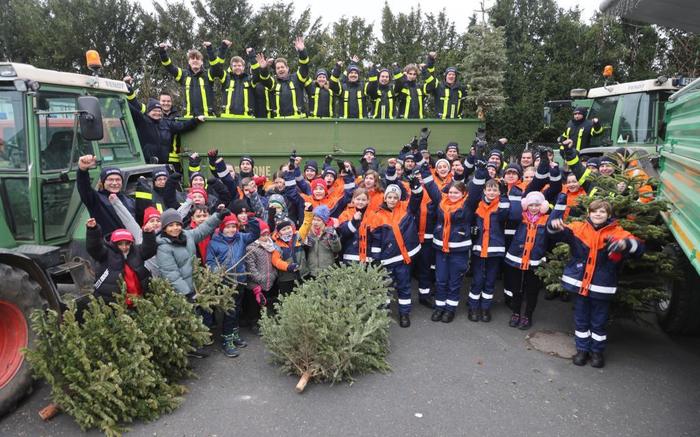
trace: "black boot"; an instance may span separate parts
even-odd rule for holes
[[[442,316],[442,317],[441,321],[444,323],[449,323],[453,321],[455,316],[455,312],[453,311],[445,311]]]
[[[431,318],[431,321],[436,322],[440,321],[442,318],[445,311],[441,309],[437,308],[433,311]]]
[[[546,292],[544,294],[544,299],[549,301],[557,298],[557,294],[556,293]]]
[[[491,309],[484,309],[482,313],[481,320],[482,321],[487,323],[491,321],[492,320],[492,316],[490,310]]]
[[[573,356],[572,360],[574,365],[580,366],[584,366],[587,362],[589,358],[589,354],[587,351],[577,350],[577,353]]]
[[[590,355],[590,363],[592,367],[597,368],[603,368],[605,365],[604,357],[602,353],[603,352],[592,352]]]
[[[409,314],[400,314],[399,317],[399,326],[403,328],[411,327],[410,326],[410,319]]]
[[[479,310],[472,309],[471,307],[469,308],[468,309],[468,319],[473,322],[478,322],[480,319],[479,314]]]

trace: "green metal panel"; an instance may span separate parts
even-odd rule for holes
[[[670,201],[672,205],[670,213],[665,218],[673,234],[695,268],[700,273],[700,261],[697,257],[697,251],[700,244],[700,203],[697,196],[700,191],[700,82],[696,81],[678,94],[676,98],[666,103],[665,119],[667,124],[665,140],[661,153],[660,193],[662,197]]]
[[[405,144],[425,126],[432,130],[429,142],[431,150],[443,149],[448,142],[457,142],[464,152],[472,144],[477,128],[483,125],[476,119],[448,120],[351,120],[329,119],[272,120],[258,119],[243,120],[235,119],[208,119],[204,124],[182,136],[183,150],[194,151],[205,154],[208,149],[217,148],[224,157],[238,157],[242,155],[250,155],[255,159],[256,173],[269,176],[287,159],[291,150],[295,149],[302,158],[322,160],[327,154],[355,160],[359,159],[363,149],[368,146],[376,147],[379,157],[395,156],[401,148]]]

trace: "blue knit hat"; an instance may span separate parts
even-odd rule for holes
[[[330,215],[331,213],[329,208],[325,205],[320,205],[313,209],[313,213],[314,217],[319,217],[325,224],[330,219]]]
[[[316,73],[315,77],[318,78],[319,75],[325,75],[327,79],[329,77],[328,73],[326,69],[321,68],[317,70]]]
[[[153,98],[149,98],[147,105],[147,107],[146,114],[150,113],[153,109],[162,109],[161,105],[160,105],[159,101]]]
[[[169,175],[168,171],[166,167],[161,167],[154,169],[152,173],[152,178],[154,181],[159,177],[168,177]]]
[[[115,167],[105,167],[101,170],[100,175],[100,180],[103,184],[105,180],[106,180],[108,176],[113,175],[118,175],[122,180],[123,182],[123,175],[120,169]]]

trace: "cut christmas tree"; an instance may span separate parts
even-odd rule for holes
[[[385,269],[357,264],[348,266],[330,268],[322,272],[315,280],[309,281],[298,287],[289,295],[281,296],[274,316],[263,315],[260,324],[263,341],[271,354],[272,362],[279,365],[282,371],[301,376],[296,390],[301,393],[309,380],[332,383],[345,380],[352,381],[355,375],[377,371],[386,373],[390,368],[386,360],[389,349],[389,330],[390,320],[384,307],[390,282]]]

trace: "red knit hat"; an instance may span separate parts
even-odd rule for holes
[[[128,241],[132,243],[134,242],[134,238],[131,232],[125,229],[117,229],[111,233],[110,242],[115,243],[122,241]]]
[[[190,188],[189,195],[191,195],[195,193],[198,193],[202,195],[207,202],[208,198],[208,193],[202,188]]]
[[[321,178],[317,178],[317,179],[312,180],[310,185],[312,193],[315,191],[316,187],[320,186],[323,187],[324,191],[327,191],[327,185],[325,180]]]
[[[223,231],[226,226],[230,224],[234,224],[238,227],[239,223],[236,215],[234,214],[230,214],[226,216],[225,216],[222,221],[220,225],[220,230]]]
[[[161,214],[156,208],[150,206],[145,209],[143,217],[143,225],[145,226],[150,220],[151,219],[156,217],[160,218]]]
[[[268,223],[263,220],[259,219],[257,219],[259,224],[260,233],[261,235],[266,232],[269,233],[271,232]]]

